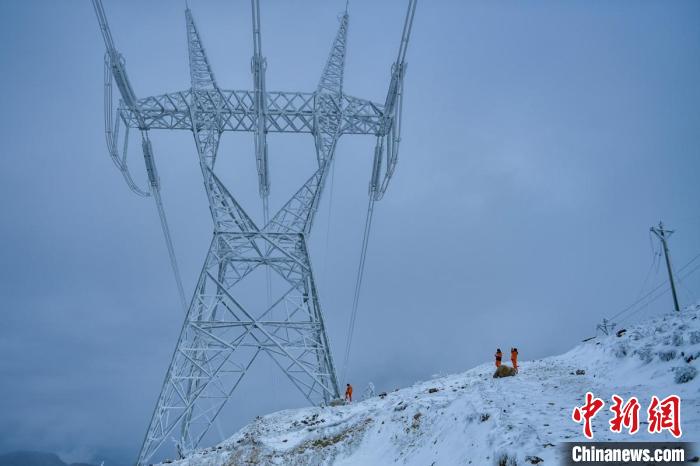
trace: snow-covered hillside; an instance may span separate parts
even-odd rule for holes
[[[642,425],[634,440],[674,440],[669,433],[649,434],[646,430],[646,408],[652,395],[662,398],[672,394],[681,395],[683,440],[700,440],[700,375],[695,377],[700,358],[700,305],[676,315],[664,315],[629,328],[624,336],[598,338],[582,344],[563,355],[520,363],[520,373],[514,377],[493,379],[493,363],[483,364],[464,373],[436,379],[346,406],[288,410],[258,418],[219,446],[203,450],[174,464],[183,466],[246,465],[377,465],[398,464],[428,466],[467,464],[491,465],[508,458],[507,464],[558,464],[558,442],[584,440],[580,426],[571,420],[572,407],[583,404],[584,393],[591,391],[606,402],[606,406],[593,421],[595,440],[630,440],[628,433],[612,434],[608,428],[610,397],[615,393],[625,398],[635,396],[640,400]],[[577,370],[586,372],[577,376]]]

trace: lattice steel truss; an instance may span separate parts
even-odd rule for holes
[[[251,62],[254,87],[253,91],[225,90],[218,86],[190,9],[185,10],[191,84],[187,90],[138,99],[127,77],[124,60],[115,47],[100,0],[92,0],[107,49],[105,60],[106,129],[109,152],[133,191],[156,199],[171,253],[172,248],[160,198],[160,186],[149,136],[150,129],[180,129],[192,131],[214,226],[213,239],[187,312],[186,317],[139,455],[138,464],[146,465],[169,439],[177,437],[181,455],[196,448],[253,363],[264,352],[313,405],[339,398],[338,384],[306,244],[340,135],[346,134],[367,134],[377,136],[370,190],[372,201],[382,196],[393,173],[398,154],[402,86],[405,67],[405,56],[416,4],[410,0],[398,56],[392,68],[388,95],[383,105],[344,94],[343,81],[349,15],[345,11],[315,92],[267,92],[265,86],[266,61],[261,52],[259,1],[252,0],[254,52]],[[262,227],[257,226],[214,173],[219,140],[224,131],[246,131],[254,133],[259,186],[266,211],[269,182],[266,136],[268,132],[310,133],[314,136],[318,168],[281,209]],[[126,143],[129,128],[139,129],[149,182],[148,190],[137,187],[126,164]],[[260,268],[273,276],[275,285],[268,284],[271,300],[258,299],[251,304],[240,301],[239,287]],[[116,111],[112,110],[112,86],[115,82],[122,98]],[[118,148],[120,120],[126,126],[123,154]]]

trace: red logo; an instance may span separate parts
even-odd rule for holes
[[[640,405],[636,397],[631,397],[623,406],[623,399],[617,395],[612,395],[613,404],[610,409],[615,414],[614,418],[609,421],[611,431],[617,433],[621,433],[623,427],[628,429],[630,435],[634,435],[639,429],[639,415]]]
[[[680,438],[682,434],[680,423],[680,398],[676,395],[672,395],[660,400],[657,396],[652,396],[651,402],[647,411],[649,420],[648,433],[659,433],[667,429],[675,438]]]
[[[581,407],[575,407],[572,414],[572,419],[577,423],[584,422],[583,433],[587,438],[592,439],[593,435],[591,423],[592,420],[598,412],[605,404],[603,400],[595,397],[591,392],[586,392],[586,403]]]
[[[668,431],[676,438],[680,438],[682,434],[680,423],[680,397],[676,395],[671,395],[661,400],[656,396],[652,396],[647,412],[648,432],[653,434]],[[627,429],[629,435],[633,435],[638,432],[640,423],[640,414],[641,405],[636,397],[631,397],[625,402],[623,398],[617,395],[611,395],[612,403],[610,410],[614,416],[609,421],[609,428],[611,432],[622,433],[623,429]],[[593,439],[592,420],[605,404],[603,400],[594,396],[590,391],[585,394],[585,402],[583,406],[576,406],[572,413],[572,420],[577,423],[583,423],[583,435],[589,439]]]

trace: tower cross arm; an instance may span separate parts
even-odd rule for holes
[[[138,99],[136,106],[127,105],[122,101],[119,108],[120,116],[129,127],[142,127],[146,129],[172,129],[193,130],[189,106],[192,99],[206,101],[209,105],[203,105],[199,108],[213,108],[217,113],[221,131],[233,131],[256,132],[256,113],[254,91],[217,89],[195,90],[189,89]],[[314,124],[316,93],[303,92],[267,91],[266,128],[268,132],[293,133],[313,133]],[[384,118],[384,105],[368,100],[342,94],[340,105],[332,111],[341,112],[342,116],[341,134],[382,134]]]

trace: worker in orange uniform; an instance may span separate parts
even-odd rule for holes
[[[516,372],[518,371],[518,366],[517,362],[518,352],[517,348],[513,347],[512,349],[511,347],[511,361]]]
[[[345,396],[345,400],[349,402],[352,402],[352,395],[353,389],[351,385],[347,383],[346,387]]]
[[[502,353],[499,347],[497,350],[495,354],[495,364],[497,368],[500,367],[502,358]]]

